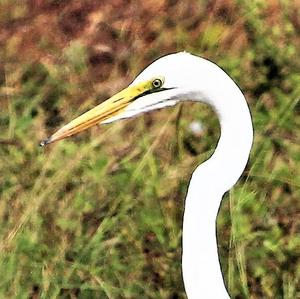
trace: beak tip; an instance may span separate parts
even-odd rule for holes
[[[50,137],[48,138],[47,138],[41,141],[39,145],[42,147],[43,147],[48,144],[52,142],[51,137]]]

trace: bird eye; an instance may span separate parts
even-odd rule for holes
[[[164,82],[160,79],[154,79],[152,82],[153,89],[154,88],[158,88],[162,87],[163,83]]]

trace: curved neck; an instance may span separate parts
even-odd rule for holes
[[[215,186],[220,192],[224,193],[230,189],[236,183],[243,172],[247,163],[252,145],[253,139],[253,130],[250,112],[246,101],[242,93],[235,84],[232,88],[222,93],[222,97],[231,97],[228,106],[223,104],[221,107],[213,104],[212,105],[218,116],[220,121],[221,131],[221,135],[218,144],[214,153],[210,159],[206,163],[210,169],[215,174],[212,178]]]
[[[189,299],[206,298],[229,298],[223,280],[218,257],[216,234],[216,218],[223,194],[236,183],[246,166],[253,140],[253,131],[250,113],[245,98],[237,86],[223,71],[219,69],[220,80],[215,85],[207,89],[205,95],[201,94],[201,101],[205,102],[211,105],[219,117],[221,128],[221,135],[216,150],[210,159],[197,167],[192,176],[186,200],[183,227],[183,276],[187,295]],[[195,100],[200,100],[196,95]]]

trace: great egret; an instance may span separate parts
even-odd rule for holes
[[[183,223],[183,246],[182,261],[183,277],[186,293],[189,299],[210,298],[216,299],[229,297],[223,279],[218,256],[216,233],[216,218],[222,197],[237,181],[241,175],[247,163],[253,140],[253,130],[250,112],[243,94],[231,78],[217,65],[207,60],[185,52],[180,52],[162,57],[154,62],[141,72],[129,86],[104,102],[73,120],[40,144],[44,145],[71,136],[96,124],[109,123],[118,120],[132,117],[141,113],[174,105],[180,101],[190,100],[203,102],[211,105],[219,117],[221,129],[221,135],[216,149],[211,158],[196,168],[192,175],[185,203],[185,209]]]

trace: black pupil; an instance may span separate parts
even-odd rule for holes
[[[156,88],[161,86],[161,80],[157,79],[153,81],[153,86],[156,87]]]

